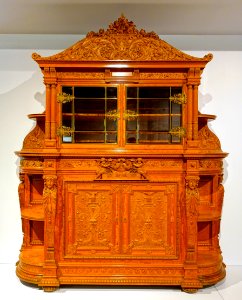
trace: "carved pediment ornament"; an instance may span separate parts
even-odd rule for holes
[[[122,15],[118,20],[110,24],[108,30],[101,29],[96,33],[92,31],[88,33],[86,37],[75,44],[71,47],[55,55],[47,57],[41,57],[38,53],[33,53],[32,58],[37,61],[45,60],[58,61],[73,61],[118,60],[123,60],[160,61],[210,61],[212,58],[212,54],[208,54],[202,58],[199,58],[188,55],[177,49],[160,39],[156,33],[152,32],[147,33],[144,29],[138,30],[133,22],[128,20]]]

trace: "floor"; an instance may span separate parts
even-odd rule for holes
[[[213,300],[242,300],[242,266],[227,266],[227,274],[226,279],[212,287],[202,289],[195,294],[187,294],[183,292],[178,288],[128,288],[123,288],[119,287],[115,288],[99,287],[92,288],[88,287],[63,287],[52,293],[47,293],[38,288],[21,283],[15,274],[15,266],[12,264],[0,264],[0,277],[1,295],[6,296],[0,299],[18,299],[33,300],[46,299],[44,300],[53,299],[65,299],[72,300],[81,299],[90,300],[94,299],[103,300],[130,300],[128,299],[137,300],[163,300],[161,299],[170,300],[198,299]],[[16,296],[16,298],[12,298],[12,296]]]

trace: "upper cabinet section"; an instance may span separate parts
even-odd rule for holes
[[[182,125],[182,103],[185,102],[185,96],[182,92],[182,87],[154,86],[126,85],[120,84],[115,86],[111,85],[97,86],[62,86],[62,91],[57,97],[57,101],[61,102],[61,125],[58,130],[58,134],[61,138],[61,143],[69,143],[88,144],[92,143],[103,144],[117,144],[121,146],[129,144],[143,145],[152,144],[180,144],[185,133],[185,129],[181,127]]]
[[[71,153],[72,148],[81,155],[110,152],[118,154],[122,149],[130,154],[140,151],[147,153],[152,149],[156,155],[174,148],[179,150],[178,154],[183,154],[186,149],[194,150],[206,144],[204,148],[209,151],[210,144],[206,143],[206,136],[214,136],[199,116],[198,107],[198,89],[202,72],[206,65],[212,58],[212,54],[208,54],[201,58],[191,56],[177,49],[160,39],[158,35],[153,32],[147,33],[144,29],[138,30],[134,23],[121,16],[118,20],[111,24],[107,30],[100,29],[98,33],[90,32],[85,38],[69,48],[55,55],[44,57],[34,53],[33,58],[39,65],[43,73],[46,87],[46,109],[44,118],[37,117],[37,127],[26,138],[24,149],[29,149],[29,145],[35,146],[33,135],[41,134],[41,149],[47,153],[56,149],[65,149],[65,154]]]

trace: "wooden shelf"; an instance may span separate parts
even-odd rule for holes
[[[42,205],[33,205],[32,207],[24,208],[21,211],[21,217],[25,219],[40,221],[44,221],[44,210]]]

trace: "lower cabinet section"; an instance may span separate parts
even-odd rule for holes
[[[164,174],[160,176],[160,182],[153,180],[151,175],[147,178],[127,180],[108,180],[98,179],[90,181],[83,180],[84,176],[62,174],[58,176],[54,175],[32,176],[28,186],[30,193],[26,192],[25,202],[28,208],[22,207],[22,213],[24,240],[16,270],[18,277],[25,281],[36,284],[46,291],[51,291],[63,284],[98,285],[177,285],[187,292],[194,292],[201,287],[216,283],[225,276],[225,267],[223,263],[218,239],[221,209],[220,186],[217,176],[185,176],[181,173],[175,173],[170,177]],[[39,196],[41,190],[44,195]],[[33,202],[33,195],[37,201]],[[32,201],[26,201],[26,197]]]

